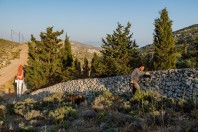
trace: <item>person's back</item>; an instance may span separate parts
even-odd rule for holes
[[[16,76],[15,82],[17,83],[17,97],[20,97],[22,93],[22,87],[24,79],[24,74],[23,67],[21,64],[18,68],[18,70]]]
[[[24,80],[23,67],[21,64],[18,68],[17,74],[16,75],[16,79],[19,80]]]

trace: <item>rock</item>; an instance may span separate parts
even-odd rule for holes
[[[19,128],[18,124],[14,122],[9,122],[11,123],[7,124],[8,130],[11,131],[15,131],[19,129]]]
[[[96,112],[93,110],[86,110],[81,113],[81,114],[84,119],[86,119],[95,118],[96,116]]]
[[[32,120],[28,122],[31,123],[29,124],[35,127],[42,126],[44,126],[49,123],[44,120]]]
[[[181,126],[177,125],[178,126],[171,126],[167,128],[166,128],[164,132],[180,132],[181,130]]]
[[[58,129],[56,127],[58,126],[54,125],[44,125],[46,126],[37,127],[37,131],[44,132],[48,131],[47,132]]]
[[[145,125],[145,120],[141,118],[137,118],[133,121],[134,127],[138,130],[143,130],[143,129]]]
[[[79,119],[75,120],[72,124],[72,125],[77,127],[82,126],[86,123],[85,122],[83,119]]]
[[[198,84],[194,84],[194,87],[198,89]]]
[[[99,127],[103,130],[104,130],[108,128],[106,123],[102,122]]]

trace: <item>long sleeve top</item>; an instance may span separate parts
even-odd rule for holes
[[[140,71],[140,69],[139,68],[135,68],[131,74],[131,81],[135,81],[138,82],[140,78],[144,73],[145,72]]]
[[[16,80],[24,80],[23,66],[21,64],[18,68],[18,70],[16,76]]]

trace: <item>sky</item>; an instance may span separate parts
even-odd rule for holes
[[[154,25],[154,20],[160,17],[159,13],[163,8],[167,8],[169,17],[173,22],[172,28],[174,32],[175,31],[180,29],[194,24],[198,24],[198,0],[0,0],[0,38],[11,40],[11,31],[12,33],[12,40],[19,42],[19,31],[20,33],[20,41],[29,41],[32,33],[36,38],[36,39],[40,39],[40,32],[45,32],[47,27],[53,26],[54,31],[59,31],[64,30],[64,34],[59,37],[64,40],[66,33],[70,38],[70,40],[93,45],[97,46],[101,46],[102,42],[102,38],[106,38],[106,34],[112,34],[114,30],[116,30],[118,22],[125,26],[126,26],[129,21],[132,25],[130,30],[133,35],[132,39],[136,41],[139,46],[140,47],[144,46],[153,42]]]

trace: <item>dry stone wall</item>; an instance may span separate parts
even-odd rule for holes
[[[150,78],[142,78],[140,81],[140,85],[143,91],[152,90],[160,92],[162,95],[175,98],[179,98],[188,99],[194,97],[198,98],[198,68],[195,68],[191,69],[173,69],[169,70],[153,71],[150,72],[151,76]],[[56,93],[56,92],[81,93],[86,95],[95,92],[103,91],[108,90],[116,94],[130,93],[131,91],[129,84],[130,75],[124,75],[120,76],[110,77],[104,78],[82,79],[65,82],[54,85],[53,86],[42,89],[40,89],[31,93],[31,95],[35,95],[44,96],[47,94]]]

